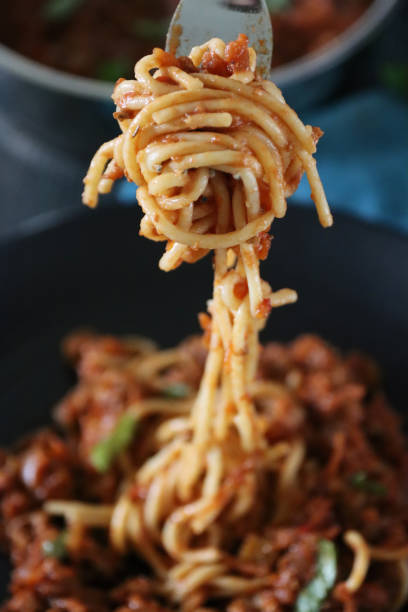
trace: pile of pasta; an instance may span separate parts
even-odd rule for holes
[[[260,261],[267,256],[270,244],[269,230],[274,219],[286,216],[286,199],[295,191],[302,176],[306,172],[321,224],[327,228],[333,222],[313,156],[321,131],[303,124],[272,82],[259,79],[256,73],[256,56],[243,35],[229,45],[216,38],[192,50],[190,57],[177,59],[158,48],[135,65],[135,80],[118,80],[113,95],[121,135],[98,149],[85,179],[84,203],[94,208],[99,194],[110,192],[114,181],[123,176],[137,185],[137,200],[144,213],[139,232],[151,240],[167,242],[159,265],[165,272],[214,252],[214,288],[207,315],[200,317],[209,351],[200,387],[189,414],[165,416],[154,435],[156,451],[130,479],[148,492],[137,501],[129,496],[127,482],[109,518],[112,543],[122,552],[132,545],[150,564],[159,578],[162,590],[186,610],[197,610],[202,603],[204,589],[213,597],[228,597],[261,587],[266,578],[248,578],[229,571],[225,559],[229,538],[237,526],[257,512],[262,501],[264,476],[279,471],[281,498],[303,459],[303,447],[298,440],[270,446],[265,439],[263,418],[255,409],[254,396],[270,391],[255,381],[259,350],[258,335],[273,308],[297,301],[296,291],[285,288],[275,291],[260,277]],[[282,499],[278,500],[274,511],[283,512]]]

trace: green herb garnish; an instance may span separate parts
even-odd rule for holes
[[[368,476],[367,472],[363,471],[359,471],[350,476],[350,484],[355,488],[368,493],[379,496],[384,496],[387,491],[385,486],[381,483],[373,479]]]
[[[335,583],[337,572],[337,557],[335,545],[331,541],[323,539],[319,541],[316,572],[313,578],[304,588],[298,596],[295,606],[295,612],[319,612],[321,607]]]
[[[115,59],[107,60],[101,62],[97,67],[95,75],[98,79],[107,81],[114,82],[120,77],[126,77],[131,71],[132,65],[130,61],[126,59],[120,58]]]
[[[144,19],[138,19],[134,24],[132,29],[135,35],[141,38],[149,40],[156,40],[158,41],[165,38],[168,29],[169,23],[169,19],[162,20]]]
[[[128,447],[134,436],[138,422],[137,417],[132,414],[128,413],[123,415],[110,435],[94,446],[91,452],[90,459],[91,463],[96,470],[102,473],[106,472],[120,453],[124,451]]]
[[[273,13],[277,13],[282,12],[290,8],[292,1],[293,0],[266,0],[266,3],[270,12]]]
[[[384,85],[395,93],[404,96],[408,98],[408,62],[399,62],[397,63],[388,63],[383,65],[380,73],[380,77]]]
[[[42,550],[45,557],[50,557],[62,560],[66,557],[68,553],[66,543],[67,534],[64,530],[53,540],[46,540],[42,542]]]
[[[185,398],[190,394],[191,390],[187,384],[183,383],[175,383],[170,385],[163,389],[162,393],[167,397],[172,398]]]
[[[61,22],[66,20],[72,16],[79,7],[83,4],[84,0],[48,0],[45,4],[42,10],[43,17],[48,21],[55,22]]]

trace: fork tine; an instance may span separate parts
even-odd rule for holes
[[[240,33],[247,35],[250,43],[257,53],[257,66],[263,78],[268,78],[271,65],[273,40],[270,16],[265,0],[180,0],[172,19],[167,36],[166,49],[177,55],[188,55],[192,47],[201,44],[214,37],[218,37],[226,41],[235,40]]]

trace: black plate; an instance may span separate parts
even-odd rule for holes
[[[156,266],[164,245],[153,244],[138,236],[139,210],[118,207],[82,213],[53,225],[7,241],[0,246],[0,282],[1,292],[0,315],[0,444],[8,444],[18,436],[48,419],[51,407],[73,381],[59,357],[59,341],[66,332],[78,326],[90,325],[104,331],[138,333],[152,337],[164,345],[174,344],[187,335],[198,331],[196,312],[203,311],[211,292],[211,267],[209,257],[193,266],[186,264],[176,271],[165,274]],[[382,365],[391,397],[396,407],[403,410],[408,394],[408,379],[406,372],[408,349],[408,239],[393,232],[365,224],[337,214],[334,228],[325,231],[321,228],[312,210],[291,207],[286,219],[275,223],[273,229],[275,235],[269,259],[263,266],[263,276],[274,288],[291,287],[299,291],[298,305],[276,310],[271,317],[264,338],[289,339],[303,332],[317,332],[342,348],[360,348],[374,355]],[[7,581],[4,568],[3,584]]]

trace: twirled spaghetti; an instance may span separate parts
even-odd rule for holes
[[[210,350],[205,377],[194,410],[194,433],[198,446],[206,444],[213,434],[222,440],[233,421],[238,429],[243,446],[247,451],[256,448],[259,442],[252,410],[246,398],[245,385],[253,378],[256,365],[257,334],[272,306],[290,303],[297,298],[293,291],[285,290],[275,293],[259,277],[259,259],[266,256],[270,244],[266,233],[275,217],[283,217],[286,211],[286,197],[295,191],[304,169],[308,176],[322,225],[329,226],[332,220],[312,155],[319,132],[303,125],[295,113],[286,105],[280,92],[272,83],[255,79],[256,57],[243,37],[227,46],[217,38],[193,50],[189,60],[179,61],[158,49],[135,66],[136,80],[119,82],[113,95],[118,107],[116,116],[124,134],[102,146],[95,156],[85,179],[84,202],[90,206],[96,206],[98,191],[104,193],[111,188],[113,177],[124,175],[138,186],[138,201],[145,214],[141,223],[141,234],[153,240],[167,241],[166,252],[160,260],[160,268],[170,271],[184,261],[196,261],[211,249],[215,250],[215,273]],[[215,55],[223,63],[224,72],[232,72],[229,78],[199,70],[200,65],[210,64]],[[214,431],[210,432],[216,390],[222,374],[222,398]],[[228,355],[228,367],[221,367]]]
[[[179,61],[158,49],[135,65],[135,81],[122,81],[115,86],[116,115],[123,134],[98,150],[85,180],[84,203],[95,207],[98,193],[109,191],[113,177],[122,174],[139,186],[137,196],[144,213],[140,233],[152,240],[168,241],[159,265],[164,270],[171,270],[183,261],[192,262],[214,249],[214,293],[209,309],[211,316],[209,352],[200,388],[189,419],[182,430],[170,434],[164,446],[137,472],[136,481],[149,489],[144,503],[130,503],[126,491],[112,514],[112,540],[122,549],[129,538],[169,584],[169,589],[180,601],[206,584],[221,596],[249,589],[247,581],[229,576],[223,563],[222,538],[217,531],[218,518],[228,508],[230,527],[254,510],[259,493],[257,473],[274,469],[250,391],[256,372],[258,355],[258,335],[272,307],[296,301],[296,292],[285,289],[275,293],[259,276],[259,260],[266,256],[270,242],[267,233],[274,218],[286,215],[286,199],[296,188],[304,170],[307,174],[322,225],[329,226],[332,220],[313,156],[319,131],[304,125],[287,105],[276,85],[256,78],[256,56],[243,36],[227,46],[218,38],[192,50],[189,60]],[[248,461],[252,468],[244,470],[239,485],[230,477]],[[216,75],[206,70],[216,58],[221,66]],[[169,557],[174,567],[167,571]]]

